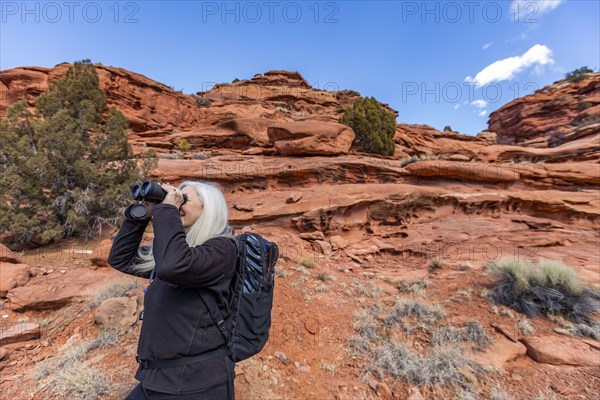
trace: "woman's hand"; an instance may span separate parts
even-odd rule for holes
[[[184,201],[183,195],[181,190],[168,184],[161,183],[161,187],[168,193],[162,203],[163,204],[169,204],[174,205],[178,209],[183,205]]]

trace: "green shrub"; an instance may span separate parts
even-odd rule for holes
[[[600,292],[584,285],[573,268],[565,265],[558,261],[548,260],[540,260],[538,267],[521,260],[503,259],[496,262],[492,262],[487,265],[488,271],[498,277],[498,281],[492,292],[492,298],[497,302],[509,306],[526,315],[532,317],[542,314],[547,316],[554,315],[561,315],[577,323],[591,323],[593,316],[597,311],[600,300]]]
[[[101,233],[103,225],[115,226],[122,219],[122,208],[129,203],[131,183],[146,178],[147,173],[155,164],[154,153],[144,153],[141,164],[134,157],[125,133],[129,121],[114,107],[107,110],[106,94],[100,89],[98,76],[89,59],[74,63],[64,77],[51,83],[49,89],[36,99],[34,112],[29,111],[25,100],[8,107],[6,118],[0,118],[0,229],[5,243],[15,249],[44,244],[62,238],[77,236],[87,239]]]
[[[572,82],[578,82],[585,79],[590,75],[588,74],[594,73],[594,71],[586,66],[577,69],[570,72],[565,75],[567,81]]]
[[[355,101],[352,107],[347,108],[338,122],[350,126],[353,130],[356,136],[352,146],[358,150],[373,153],[385,155],[393,155],[395,150],[395,146],[393,138],[395,133],[395,120],[394,115],[382,107],[382,106],[375,98],[360,98]]]
[[[182,139],[181,139],[178,146],[181,151],[187,151],[191,149],[191,144],[184,138]]]

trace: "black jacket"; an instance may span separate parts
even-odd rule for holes
[[[191,247],[187,244],[184,229],[176,206],[159,204],[152,208],[154,232],[153,253],[156,264],[156,276],[146,291],[144,301],[144,313],[138,345],[138,357],[147,360],[171,359],[200,353],[224,346],[226,341],[213,321],[197,290],[209,291],[215,299],[230,329],[229,285],[234,273],[237,252],[234,240],[224,237],[214,237],[197,247]],[[159,369],[143,369],[139,366],[135,376],[148,389],[173,394],[195,393],[201,392],[235,377],[226,370],[234,371],[234,364],[228,356],[178,367]],[[136,256],[148,220],[125,220],[113,242],[108,261],[113,268],[128,274],[149,278],[150,273],[144,274],[134,273],[130,267]]]

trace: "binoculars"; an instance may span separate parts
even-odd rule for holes
[[[160,203],[166,198],[167,192],[158,183],[148,180],[140,184],[135,184],[131,191],[132,198],[138,201],[138,203],[131,206],[129,213],[134,219],[145,219],[148,215],[148,208],[144,203],[145,201],[156,204]],[[183,194],[183,206],[188,200],[188,195]]]

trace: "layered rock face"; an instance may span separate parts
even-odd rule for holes
[[[399,382],[357,383],[358,365],[346,355],[345,343],[353,334],[352,315],[357,309],[376,303],[385,307],[401,295],[399,282],[419,280],[428,284],[425,301],[444,305],[450,322],[471,318],[482,322],[493,343],[487,351],[464,352],[473,361],[505,371],[505,380],[479,386],[482,392],[498,385],[510,388],[514,398],[533,398],[543,381],[561,381],[557,394],[579,389],[573,383],[597,375],[597,341],[558,335],[548,319],[532,320],[538,331],[525,339],[519,336],[517,316],[494,309],[485,295],[493,283],[485,272],[487,263],[507,257],[530,260],[555,259],[573,266],[584,282],[599,285],[598,231],[600,227],[600,147],[597,122],[600,73],[578,83],[559,82],[508,104],[491,115],[489,129],[473,137],[424,125],[397,124],[394,139],[396,151],[390,158],[353,150],[354,131],[338,122],[342,111],[361,95],[353,91],[329,91],[314,87],[299,72],[275,70],[188,96],[143,76],[119,68],[96,66],[110,104],[120,109],[130,121],[130,142],[137,152],[153,147],[159,154],[159,164],[151,177],[175,184],[190,179],[217,182],[227,199],[229,219],[237,234],[254,231],[279,245],[281,260],[272,331],[259,365],[245,364],[238,394],[241,399],[299,398],[369,398],[351,388],[357,384],[400,399],[419,392]],[[86,301],[124,277],[106,265],[112,238],[106,235],[86,259],[60,264],[60,270],[48,269],[51,261],[18,255],[0,246],[0,294],[11,319],[18,313],[37,314],[62,310]],[[0,102],[0,114],[21,97],[31,102],[68,68],[68,63],[51,68],[25,67],[0,72],[3,96]],[[76,320],[80,326],[140,326],[135,320],[143,305],[141,289],[132,285],[120,290],[113,300],[104,300],[94,315]],[[328,358],[337,362],[336,375],[314,366]],[[12,398],[25,397],[26,389],[0,382],[0,390],[17,390]],[[445,266],[430,272],[431,257],[442,257]],[[451,398],[455,393],[429,393],[424,390],[424,398]],[[269,367],[285,387],[262,377]],[[5,339],[8,345],[40,336],[35,328],[33,336]],[[413,344],[415,351],[431,345],[418,336]],[[10,377],[20,374],[21,363],[6,367]],[[478,386],[476,373],[461,372],[471,382]],[[306,382],[293,381],[296,373],[309,374]],[[252,383],[258,376],[266,384],[258,390]],[[592,391],[600,392],[600,383],[590,383]],[[364,287],[381,287],[381,293]],[[489,327],[505,327],[499,333]],[[51,345],[46,352],[57,353]]]
[[[499,143],[512,144],[522,144],[530,147],[553,148],[569,142],[574,142],[583,138],[594,137],[597,145],[598,135],[600,131],[600,73],[591,73],[584,79],[578,82],[570,82],[566,80],[562,80],[538,90],[533,94],[516,100],[505,105],[491,114],[489,122],[489,130],[497,133],[497,139]]]

